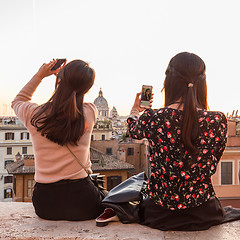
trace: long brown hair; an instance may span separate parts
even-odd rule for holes
[[[184,103],[183,107],[182,134],[182,139],[185,146],[190,152],[195,153],[197,150],[193,142],[197,138],[199,133],[197,113],[197,108],[204,109],[208,109],[207,98],[207,91],[206,76],[205,71],[206,69],[205,64],[201,58],[195,54],[186,52],[182,52],[173,57],[170,61],[165,73],[166,75],[163,88],[165,91],[165,106],[168,106],[180,100],[180,106]]]
[[[81,60],[75,60],[70,62],[60,71],[56,80],[56,89],[49,101],[37,108],[33,113],[31,120],[31,124],[44,136],[50,140],[60,145],[64,145],[68,143],[73,145],[77,145],[77,143],[84,132],[85,128],[85,122],[83,110],[83,103],[84,95],[93,85],[95,77],[95,72],[87,63]]]

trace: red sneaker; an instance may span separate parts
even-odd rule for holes
[[[112,208],[106,208],[102,214],[97,218],[96,219],[96,226],[101,227],[108,225],[109,222],[118,221],[119,221],[119,219],[115,212]]]

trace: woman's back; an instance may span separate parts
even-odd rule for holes
[[[219,112],[214,112],[202,110],[198,110],[199,135],[194,141],[194,145],[198,150],[196,154],[191,154],[184,146],[181,134],[181,128],[183,115],[181,110],[166,107],[155,111],[151,109],[145,111],[138,120],[138,125],[133,122],[129,123],[129,130],[132,137],[140,139],[146,137],[149,141],[149,157],[151,168],[151,174],[147,189],[148,194],[154,199],[155,203],[168,208],[172,210],[197,206],[208,200],[215,195],[210,178],[215,173],[217,165],[224,150],[226,142],[227,125],[227,121],[223,113]],[[188,162],[192,162],[191,166],[186,166]]]
[[[83,178],[87,176],[86,172],[84,170],[68,150],[67,148],[57,144],[51,141],[45,137],[40,134],[34,126],[31,125],[30,120],[31,113],[36,109],[37,105],[33,103],[28,102],[24,104],[21,103],[21,97],[16,97],[12,104],[14,110],[19,118],[24,124],[28,129],[30,133],[34,151],[35,165],[36,165],[35,172],[35,181],[41,183],[49,183],[58,181],[64,179],[72,179]],[[93,104],[89,103],[84,103],[83,107],[85,120],[87,126],[84,133],[78,142],[78,146],[69,146],[73,151],[80,159],[83,164],[87,169],[91,168],[89,145],[90,145],[92,129],[96,119],[96,108]],[[65,129],[62,134],[69,130]],[[28,107],[28,112],[24,111]]]

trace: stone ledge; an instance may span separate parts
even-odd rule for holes
[[[91,240],[175,240],[173,239],[184,240],[234,240],[239,239],[240,233],[240,221],[224,224],[219,226],[215,226],[206,231],[196,232],[178,232],[172,231],[164,232],[136,224],[130,224],[112,223],[105,227],[100,228],[95,226],[95,220],[79,222],[57,221],[49,221],[40,219],[35,215],[32,203],[6,202],[0,202],[0,239],[8,240],[9,239],[19,239],[17,240],[26,239],[32,240],[45,239],[60,239]]]

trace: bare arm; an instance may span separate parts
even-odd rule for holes
[[[20,91],[12,102],[12,107],[15,112],[16,116],[25,124],[26,127],[26,122],[27,114],[31,109],[31,108],[36,106],[36,104],[30,103],[33,94],[41,82],[43,78],[44,78],[53,74],[57,74],[60,70],[61,68],[58,69],[54,71],[51,71],[51,69],[54,65],[56,63],[56,59],[47,64],[43,64],[38,71],[32,78]]]

